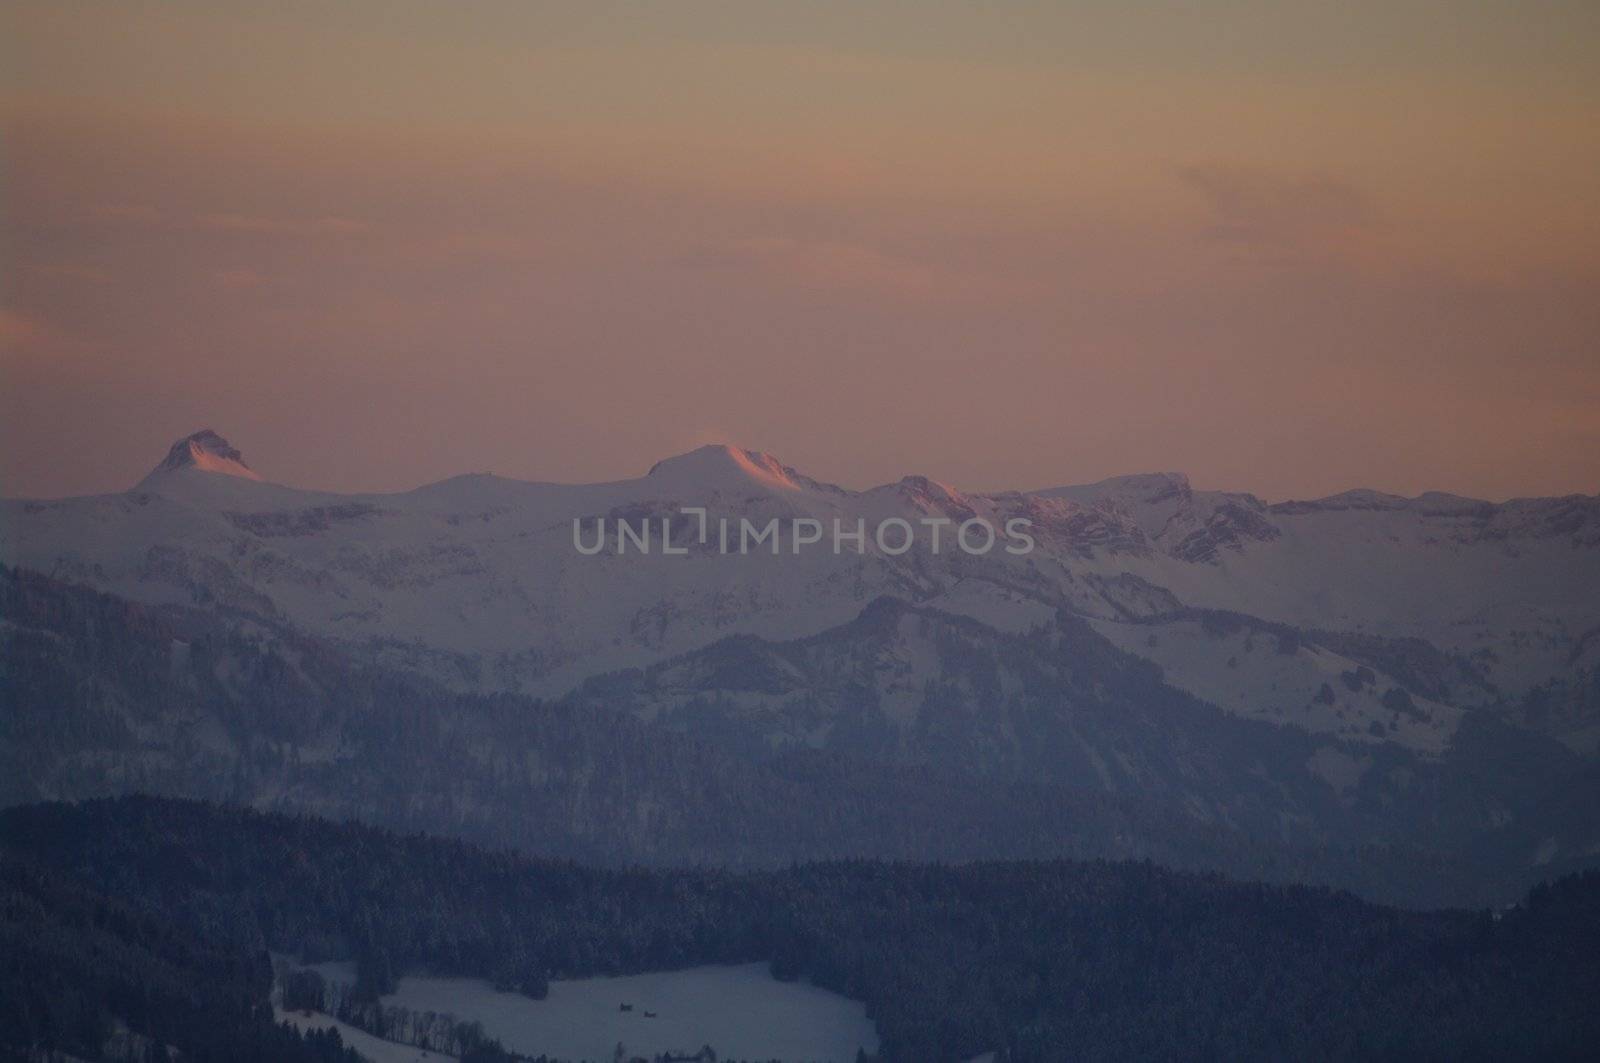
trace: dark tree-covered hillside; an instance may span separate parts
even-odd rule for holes
[[[357,1063],[358,1056],[341,1045],[336,1031],[302,1034],[274,1022],[270,1001],[271,969],[265,952],[215,943],[145,903],[136,908],[96,893],[56,870],[0,850],[0,1059],[117,1058],[163,1063],[173,1059],[226,1063]]]
[[[245,957],[271,948],[312,958],[355,956],[366,991],[381,992],[408,970],[486,977],[537,996],[550,978],[657,970],[703,963],[767,960],[778,977],[801,977],[867,1003],[888,1061],[956,1060],[993,1049],[1010,1061],[1085,1058],[1401,1058],[1584,1058],[1600,1040],[1600,875],[1572,876],[1536,890],[1511,911],[1404,912],[1322,889],[1246,884],[1130,863],[1010,862],[950,866],[848,861],[750,873],[590,868],[365,827],[168,800],[126,798],[17,808],[0,814],[0,841],[6,850],[124,899],[130,909],[181,921],[186,933]]]

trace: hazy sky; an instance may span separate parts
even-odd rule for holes
[[[205,425],[222,431],[268,479],[335,489],[401,489],[462,471],[573,481],[639,475],[657,458],[715,439],[768,450],[812,475],[858,487],[920,472],[972,488],[1035,487],[1158,468],[1277,499],[1366,486],[1408,493],[1434,488],[1487,497],[1600,490],[1600,3],[820,3],[62,3],[7,3],[1,32],[0,494],[49,495],[120,489],[139,479],[175,438]]]

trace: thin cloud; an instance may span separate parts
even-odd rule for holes
[[[814,287],[851,291],[866,291],[907,300],[943,300],[1016,294],[1016,285],[998,283],[994,278],[933,260],[897,255],[863,243],[778,237],[735,240],[702,257],[706,263],[752,265],[788,281]]]
[[[218,286],[227,289],[244,289],[257,287],[265,283],[266,277],[260,272],[250,269],[228,269],[214,272],[212,279]]]
[[[1329,237],[1378,227],[1381,214],[1366,193],[1343,181],[1320,175],[1289,177],[1244,167],[1187,167],[1177,171],[1178,180],[1201,197],[1213,216],[1205,235],[1214,240],[1250,245],[1282,247],[1318,242]]]
[[[233,213],[212,213],[199,216],[196,221],[200,227],[219,231],[284,235],[310,235],[355,233],[365,231],[366,223],[343,217],[322,217],[311,219],[288,219]]]
[[[108,283],[112,278],[110,273],[97,267],[71,264],[23,264],[20,269],[41,278],[101,284]]]
[[[91,207],[88,212],[91,218],[99,221],[138,225],[156,224],[164,220],[162,212],[149,204],[139,203],[100,203]]]
[[[0,309],[0,349],[15,349],[46,338],[50,335],[50,330],[42,324],[22,314],[10,310]]]
[[[55,356],[68,351],[74,342],[62,331],[34,316],[6,308],[0,308],[0,352],[10,357],[26,359]]]

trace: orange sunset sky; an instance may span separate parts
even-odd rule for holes
[[[636,476],[658,458],[715,439],[763,449],[817,477],[859,487],[919,472],[974,489],[1029,488],[1159,468],[1276,500],[1364,486],[1410,494],[1431,488],[1484,497],[1600,491],[1600,3],[1578,2],[1212,3],[350,3],[5,3],[0,71],[0,494],[44,496],[125,489],[186,432],[216,427],[270,480],[344,490],[405,488],[463,471],[571,481]]]

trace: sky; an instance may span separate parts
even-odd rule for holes
[[[857,488],[921,473],[970,489],[1028,489],[1142,471],[1186,471],[1196,485],[1283,499],[1362,487],[1489,497],[1600,492],[1600,3],[1578,2],[804,3],[277,2],[272,4],[0,2],[0,495],[55,496],[126,489],[190,431],[215,427],[269,480],[330,490],[400,490],[469,470],[559,482],[637,477],[659,458],[719,440],[768,451],[811,476]]]

